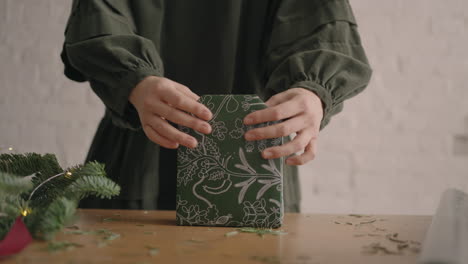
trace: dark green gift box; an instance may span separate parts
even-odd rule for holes
[[[281,226],[283,215],[283,158],[268,160],[261,158],[261,152],[268,147],[282,145],[282,138],[271,139],[249,142],[244,139],[244,133],[252,128],[270,125],[274,122],[250,126],[244,125],[243,118],[250,113],[267,107],[257,95],[204,95],[199,100],[213,112],[213,118],[209,122],[212,127],[212,133],[204,135],[186,127],[180,127],[181,130],[195,137],[200,144],[194,149],[179,146],[177,161],[177,195],[176,199],[177,225],[230,226],[243,226],[267,228],[275,228]]]

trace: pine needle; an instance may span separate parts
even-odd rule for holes
[[[372,243],[363,247],[362,251],[364,254],[373,255],[377,254],[380,252],[385,255],[398,255],[402,254],[401,252],[392,250],[387,248],[388,247],[383,246],[378,242],[374,243]]]
[[[148,249],[148,253],[150,256],[154,256],[158,255],[160,250],[159,249],[159,248],[147,245],[146,248]]]
[[[376,219],[372,219],[372,220],[360,222],[359,225],[369,224],[373,223],[377,221]]]
[[[391,241],[397,243],[403,244],[407,244],[408,242],[408,240],[404,240],[398,239],[398,233],[395,233],[391,234],[387,234],[386,238]]]
[[[267,264],[279,264],[281,263],[280,259],[276,256],[251,256],[250,259],[256,261]]]
[[[192,243],[204,243],[204,241],[195,239],[193,238],[190,239],[185,241]]]
[[[223,236],[228,237],[234,236],[240,233],[239,232],[239,231],[233,231],[225,233],[225,235]]]
[[[83,245],[78,243],[71,242],[65,241],[49,241],[47,245],[47,251],[51,252],[55,252],[60,251],[72,249],[76,247],[83,247]]]
[[[108,235],[109,236],[104,237],[105,240],[110,241],[114,240],[118,238],[120,238],[121,235],[117,233],[112,233]]]
[[[373,215],[369,215],[357,214],[348,214],[348,216],[357,218],[370,217]]]
[[[100,247],[106,246],[109,242],[121,237],[122,236],[118,233],[113,232],[107,229],[100,229],[96,230],[87,231],[83,230],[76,230],[64,231],[65,234],[87,235],[97,235],[102,236],[103,241],[100,241],[98,245]]]
[[[64,231],[64,234],[72,234],[81,235],[94,234],[94,232],[92,231],[75,230],[70,230],[68,231]]]
[[[98,243],[98,247],[100,248],[108,245],[110,241],[112,241],[118,238],[120,238],[121,235],[117,233],[113,233],[113,232],[108,231],[107,230],[106,235],[103,239],[103,241],[101,241]]]
[[[280,235],[287,234],[287,233],[281,230],[266,229],[260,228],[245,227],[243,228],[236,229],[239,231],[245,233],[254,233],[262,237],[267,234],[276,235]]]

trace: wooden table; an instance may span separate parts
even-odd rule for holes
[[[47,251],[48,242],[36,241],[21,253],[14,257],[4,260],[4,264],[17,263],[190,263],[283,263],[300,264],[311,263],[315,264],[338,263],[415,263],[419,254],[418,250],[431,221],[431,216],[398,216],[326,215],[286,214],[284,226],[280,229],[288,233],[281,235],[267,235],[261,236],[251,233],[240,233],[236,235],[224,236],[236,228],[185,227],[175,226],[175,212],[171,211],[92,210],[79,210],[74,226],[66,228],[56,236],[55,240],[74,242],[83,246],[55,252]],[[84,231],[97,231],[112,232],[119,235],[114,235],[113,240],[105,241],[106,234],[87,233]],[[398,240],[408,240],[407,247],[397,250]],[[385,249],[376,249],[376,244],[370,249],[365,247],[376,242]],[[393,242],[385,235],[398,233]]]

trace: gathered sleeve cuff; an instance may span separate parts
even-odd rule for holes
[[[271,33],[265,59],[265,69],[266,89],[271,95],[292,88],[305,88],[315,93],[321,98],[324,108],[324,116],[321,124],[321,128],[325,127],[333,116],[342,110],[344,101],[361,92],[369,83],[372,71],[370,67],[360,40],[354,16],[347,0],[314,0],[294,1],[285,1],[279,6]]]
[[[74,1],[72,13],[67,24],[64,47],[61,56],[65,66],[65,73],[68,78],[77,81],[89,81],[92,89],[104,103],[107,110],[111,115],[114,124],[120,127],[135,129],[141,127],[137,112],[128,99],[133,88],[142,80],[148,76],[164,76],[163,63],[152,41],[137,34],[128,4],[125,0],[111,6],[107,1],[89,0],[85,1]]]

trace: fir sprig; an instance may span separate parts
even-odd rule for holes
[[[80,199],[92,195],[101,198],[109,199],[113,196],[117,195],[120,191],[120,187],[115,183],[107,179],[100,176],[88,176],[79,178],[74,182],[66,189],[67,197],[70,197]]]
[[[23,193],[28,191],[32,189],[33,187],[32,178],[35,176],[33,175],[26,177],[21,177],[8,173],[4,172],[0,172],[0,197],[2,196],[11,195],[15,195],[19,193]]]
[[[96,162],[91,162],[64,170],[60,166],[54,154],[41,155],[33,153],[25,154],[0,154],[0,241],[6,235],[14,221],[21,214],[25,216],[24,220],[29,230],[35,238],[49,239],[66,224],[73,217],[79,200],[90,195],[108,199],[119,194],[121,188],[106,176],[104,165]]]
[[[51,239],[56,232],[61,230],[72,218],[75,213],[77,205],[76,201],[70,200],[64,197],[60,197],[52,202],[45,210],[41,211],[32,210],[31,214],[25,218],[25,222],[28,227],[29,231],[34,234],[36,238],[47,239],[45,240]]]
[[[25,154],[0,154],[0,171],[9,173],[20,176],[26,176],[34,174],[37,174],[38,178],[38,182],[44,180],[52,175],[58,174],[63,171],[58,162],[54,154],[48,154],[42,155],[35,153],[27,153]]]

